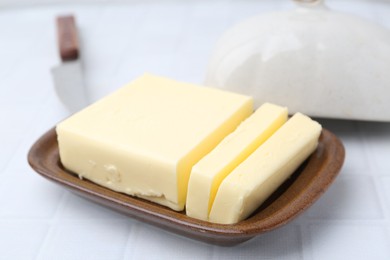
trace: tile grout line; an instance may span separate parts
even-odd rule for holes
[[[12,75],[16,69],[15,69],[19,64],[23,63],[26,59],[23,58],[28,57],[26,54],[31,52],[36,46],[40,46],[39,37],[33,40],[30,44],[24,51],[22,55],[11,65],[9,70],[3,75],[1,76],[0,81],[0,83],[3,78],[6,78]],[[5,172],[6,172],[6,170],[9,166],[9,164],[13,159],[16,153],[20,148],[22,144],[26,141],[28,137],[24,135],[24,137],[20,139],[16,146],[18,146],[17,147],[13,155],[9,157],[9,158],[2,168],[0,168],[0,175]],[[36,117],[32,116],[29,123],[26,125],[35,125],[30,122],[34,122]],[[40,110],[43,107],[39,106],[33,114],[34,115],[38,114]],[[47,91],[43,98],[42,99],[42,100],[48,95]]]
[[[2,168],[0,168],[0,176],[6,173],[8,168],[10,167],[10,163],[12,162],[16,155],[19,150],[25,142],[27,142],[31,136],[29,135],[24,135],[18,142],[16,146],[17,147],[14,152],[9,158]],[[35,115],[36,115],[40,113],[41,109],[43,109],[43,106],[41,106],[37,108],[31,117],[30,122],[26,125],[35,125],[31,123],[37,120]],[[30,132],[30,133],[33,132],[34,129],[33,128]],[[45,98],[48,94],[48,91],[45,95]],[[27,156],[26,159],[27,161]]]
[[[382,183],[380,179],[382,177],[378,176],[373,176],[374,186],[375,187],[378,198],[378,201],[380,205],[382,214],[384,219],[390,224],[390,209],[387,204],[387,207],[386,205],[386,200],[385,196],[387,196],[382,192],[378,192],[382,190],[383,190],[382,185]]]
[[[109,80],[112,80],[112,76],[113,78],[117,73],[122,64],[125,62],[125,55],[122,55],[121,58],[118,59],[115,66],[114,67],[111,72],[111,76]],[[122,50],[122,53],[124,53],[129,49],[129,45],[130,47],[134,45],[136,41],[129,39],[124,46]],[[134,30],[133,33],[135,36],[134,38],[138,38],[136,37],[139,33],[139,31],[142,30],[142,26],[145,22],[144,20],[143,23],[138,23],[136,27],[135,25],[133,29]],[[141,12],[137,15],[143,16],[147,16],[150,11],[150,7],[148,8],[142,12]]]
[[[312,225],[310,220],[307,217],[305,223],[307,224],[301,224],[299,225],[302,239],[302,249],[301,247],[302,253],[302,259],[304,260],[308,260],[313,259],[313,254],[312,239],[310,229]]]
[[[378,200],[379,206],[380,204],[380,209],[382,216],[386,222],[390,222],[389,217],[390,219],[390,210],[386,205],[385,200],[386,202],[385,194],[381,193],[382,187],[382,183],[381,185],[380,176],[376,173],[380,171],[379,170],[376,164],[376,163],[371,160],[368,160],[368,168],[370,171],[374,171],[374,173],[369,175],[372,178],[375,190]],[[365,135],[361,126],[358,122],[357,127],[357,128],[362,144],[364,148],[364,156],[369,157],[369,148]]]
[[[59,203],[54,213],[52,218],[48,221],[49,226],[48,230],[38,251],[37,252],[35,259],[41,259],[41,257],[47,245],[51,238],[54,231],[53,230],[56,226],[58,223],[58,217],[64,207],[66,199],[67,199],[68,195],[68,191],[64,190],[59,201]]]
[[[141,224],[137,221],[129,225],[129,231],[127,237],[126,244],[125,242],[125,247],[123,251],[122,259],[125,260],[125,259],[129,259],[129,254],[130,256],[133,252],[133,248],[130,246],[132,242],[136,241],[136,238],[139,232],[140,228],[139,225]],[[133,258],[132,256],[131,258]]]
[[[374,173],[369,175],[372,180],[374,185],[376,195],[380,208],[381,215],[385,222],[390,222],[389,219],[390,213],[388,207],[386,207],[386,202],[385,204],[386,199],[384,197],[385,195],[381,192],[382,188],[381,182],[377,173],[379,169],[378,168],[375,162],[366,158],[370,158],[369,154],[369,148],[366,137],[362,128],[361,123],[358,122],[356,123],[357,127],[357,133],[358,133],[361,140],[361,144],[363,145],[363,153],[367,160],[368,164],[368,169]]]

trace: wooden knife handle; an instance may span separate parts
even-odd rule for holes
[[[57,17],[57,30],[59,53],[62,61],[76,60],[79,56],[79,44],[76,25],[75,19],[73,15],[67,16],[61,16]]]

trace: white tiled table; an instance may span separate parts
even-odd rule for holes
[[[390,124],[329,120],[321,120],[323,126],[335,132],[344,142],[347,153],[345,166],[333,186],[312,208],[288,225],[232,248],[223,248],[202,243],[175,235],[132,219],[84,200],[45,180],[31,170],[27,163],[26,155],[32,143],[44,132],[69,114],[59,102],[54,92],[49,69],[59,63],[55,46],[54,15],[72,12],[76,14],[82,35],[87,84],[93,99],[98,98],[147,71],[186,81],[202,83],[208,58],[218,36],[232,24],[248,16],[271,10],[291,8],[289,1],[155,1],[130,1],[126,4],[92,4],[19,6],[15,7],[5,1],[0,2],[9,7],[0,9],[0,217],[0,259],[198,259],[202,258],[223,259],[251,258],[266,259],[390,259]],[[390,4],[379,2],[333,1],[328,2],[332,8],[356,13],[390,27]]]

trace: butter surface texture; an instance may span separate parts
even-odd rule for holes
[[[219,188],[209,216],[211,222],[223,224],[232,224],[240,221],[246,218],[268,198],[299,166],[316,148],[318,144],[318,139],[322,128],[318,123],[299,113],[297,113],[280,128],[273,135],[230,174],[224,179]]]
[[[188,191],[186,207],[186,212],[188,216],[207,221],[210,210],[219,186],[225,177],[276,131],[282,125],[286,122],[288,113],[286,108],[267,103],[262,105],[259,109],[241,124],[234,132],[229,135],[214,149],[197,163],[192,169],[188,186]]]
[[[224,137],[230,133],[246,118],[253,112],[253,101],[251,97],[176,81],[152,75],[146,74],[112,94],[70,117],[57,125],[57,130],[61,162],[69,170],[84,178],[111,189],[153,201],[179,211],[183,210],[186,199],[188,179],[192,166],[213,149]]]

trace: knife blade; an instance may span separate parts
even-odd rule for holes
[[[84,81],[84,77],[82,67],[79,42],[75,18],[72,14],[67,16],[60,16],[56,18],[58,49],[61,60],[61,64],[55,67],[51,70],[57,95],[63,104],[67,107],[70,112],[76,112],[88,105],[88,101]]]

